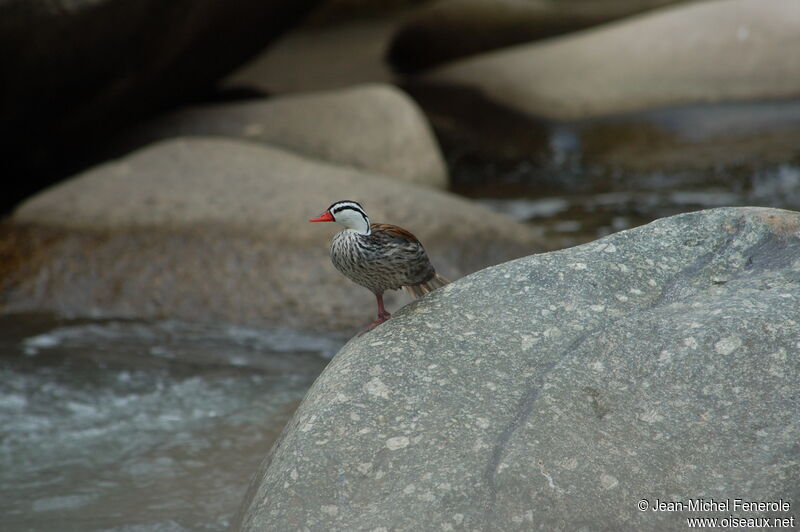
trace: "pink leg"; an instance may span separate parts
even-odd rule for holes
[[[376,327],[387,320],[392,315],[387,311],[385,310],[383,300],[382,294],[376,296],[378,307],[378,315],[377,319],[366,328],[359,333],[359,337],[360,336]]]
[[[382,294],[377,296],[376,296],[378,307],[378,317],[383,318],[383,322],[391,316],[389,312],[385,310],[383,300]]]

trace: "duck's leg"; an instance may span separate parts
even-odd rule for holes
[[[378,318],[367,327],[359,333],[359,337],[360,336],[369,331],[373,329],[390,318],[391,314],[385,310],[382,294],[376,294],[377,303],[378,307]]]

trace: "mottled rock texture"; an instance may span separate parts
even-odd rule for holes
[[[406,181],[440,187],[447,186],[447,171],[428,123],[416,104],[403,92],[389,85],[371,84],[341,90],[309,93],[231,103],[193,107],[165,116],[145,125],[129,136],[126,142],[141,145],[156,139],[192,135],[218,135],[235,137],[279,146],[326,161],[338,163]]]
[[[576,119],[672,105],[796,97],[800,92],[800,63],[785,50],[800,46],[800,3],[793,0],[714,0],[667,7],[550,41],[516,46],[465,59],[434,70],[423,78],[428,83],[474,87],[495,102],[528,114],[558,119]]]
[[[280,325],[304,328],[347,330],[368,324],[376,312],[373,294],[341,277],[329,260],[329,244],[339,225],[307,223],[338,199],[360,200],[374,221],[396,223],[415,233],[425,246],[434,265],[445,276],[455,278],[479,268],[541,249],[534,229],[445,192],[302,157],[284,150],[230,139],[194,137],[161,142],[113,162],[95,168],[40,193],[21,205],[0,233],[0,312],[50,311],[73,316],[119,316]],[[399,301],[392,296],[388,307],[394,311]]]
[[[686,501],[693,498],[800,501],[800,400],[797,393],[800,358],[800,213],[762,208],[723,208],[667,218],[572,249],[531,256],[480,271],[439,290],[400,311],[390,321],[346,345],[318,379],[257,474],[234,530],[669,530],[685,528],[687,515],[715,515],[711,512],[655,512],[638,510],[639,500]],[[744,515],[732,510],[717,515]]]

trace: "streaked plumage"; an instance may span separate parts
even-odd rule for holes
[[[353,201],[339,201],[330,206],[326,211],[311,222],[335,221],[344,226],[344,230],[335,235],[331,247],[331,259],[335,267],[349,279],[373,292],[378,301],[378,318],[366,331],[387,320],[390,315],[383,307],[382,295],[386,290],[405,289],[414,297],[419,297],[450,282],[435,272],[422,245],[414,235],[402,228],[388,224],[370,223],[361,205]]]

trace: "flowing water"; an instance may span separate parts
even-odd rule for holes
[[[341,337],[308,335],[282,330],[260,330],[229,326],[201,326],[175,322],[148,323],[110,320],[102,321],[62,322],[42,316],[0,317],[0,530],[81,531],[107,530],[134,531],[224,530],[243,496],[251,476],[314,379],[345,340]]]
[[[529,222],[539,229],[543,238],[551,249],[559,249],[584,243],[664,217],[686,212],[725,206],[762,206],[800,210],[800,164],[779,164],[764,169],[754,170],[748,174],[748,182],[742,186],[725,187],[700,181],[700,185],[651,188],[646,186],[607,192],[582,192],[547,195],[542,197],[527,195],[517,198],[476,197],[477,201],[489,208],[506,214],[520,221]]]

